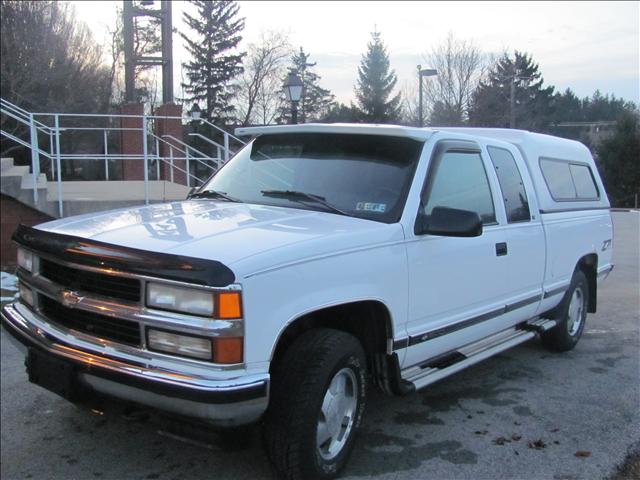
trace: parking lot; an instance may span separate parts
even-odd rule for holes
[[[390,398],[373,391],[370,396],[362,432],[343,478],[410,479],[590,479],[611,477],[629,453],[637,450],[640,439],[640,383],[639,212],[615,212],[614,272],[599,288],[598,313],[589,316],[584,334],[576,349],[564,354],[549,354],[536,339],[405,398]],[[249,479],[272,478],[257,427],[236,431],[210,432],[159,416],[122,407],[93,412],[74,407],[51,393],[27,383],[22,358],[3,332],[1,347],[1,475],[3,479],[43,478],[104,479]]]

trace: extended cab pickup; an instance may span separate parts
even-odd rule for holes
[[[395,396],[411,393],[466,367],[539,335],[545,346],[558,352],[573,349],[583,332],[587,312],[596,312],[598,282],[612,270],[612,224],[607,196],[589,149],[577,142],[523,131],[492,129],[420,129],[390,126],[308,125],[238,129],[237,134],[254,136],[253,140],[187,200],[62,219],[16,231],[20,301],[2,308],[2,325],[25,350],[28,379],[75,402],[111,396],[225,426],[262,421],[269,456],[277,472],[288,478],[326,478],[335,475],[346,462],[362,417],[369,384]]]

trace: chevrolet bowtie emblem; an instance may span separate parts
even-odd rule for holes
[[[68,307],[72,307],[78,304],[83,298],[79,293],[72,291],[63,291],[62,296],[62,304]]]

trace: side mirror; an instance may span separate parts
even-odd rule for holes
[[[191,197],[198,189],[198,187],[191,187],[191,188],[188,193],[186,199],[187,197],[187,200],[191,198]]]
[[[475,212],[464,210],[438,206],[433,208],[431,215],[420,214],[416,222],[415,231],[416,234],[429,234],[439,236],[462,237],[474,237],[482,235],[483,228],[480,216]]]

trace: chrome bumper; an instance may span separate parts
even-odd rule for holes
[[[257,420],[267,408],[268,400],[269,374],[254,374],[222,380],[199,375],[188,375],[183,372],[148,367],[141,363],[126,362],[81,350],[70,342],[68,337],[57,336],[53,330],[34,313],[25,307],[10,303],[2,308],[1,315],[2,325],[15,343],[25,352],[30,348],[41,350],[72,364],[76,367],[78,381],[85,387],[90,387],[93,391],[178,414],[199,418],[221,426],[243,425]]]

